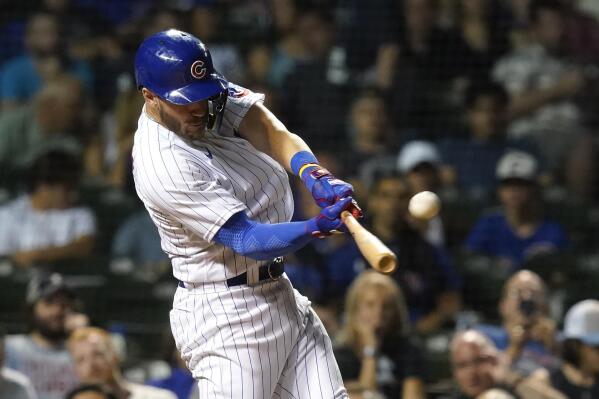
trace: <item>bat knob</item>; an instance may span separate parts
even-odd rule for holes
[[[378,264],[379,266],[378,271],[385,274],[390,274],[396,270],[397,266],[397,259],[395,255],[393,254],[385,254],[379,259]]]

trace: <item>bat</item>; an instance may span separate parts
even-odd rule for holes
[[[355,241],[361,253],[372,267],[376,270],[384,274],[390,274],[397,268],[397,258],[394,253],[375,236],[358,222],[349,211],[343,211],[341,217]]]

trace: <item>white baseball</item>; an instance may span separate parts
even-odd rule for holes
[[[439,213],[441,204],[438,196],[434,193],[430,191],[423,191],[416,194],[410,199],[409,206],[409,211],[412,216],[418,219],[425,220],[429,220],[435,217]]]

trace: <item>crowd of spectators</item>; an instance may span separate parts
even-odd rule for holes
[[[171,341],[160,339],[168,330],[168,307],[174,284],[158,233],[133,191],[130,155],[142,101],[132,74],[135,49],[146,35],[172,28],[188,31],[208,44],[216,69],[233,82],[266,95],[265,103],[287,126],[308,142],[323,166],[354,185],[356,198],[365,210],[364,224],[398,255],[399,269],[388,277],[371,271],[350,236],[338,235],[316,242],[286,257],[286,272],[298,290],[309,296],[333,340],[340,369],[352,398],[599,398],[599,302],[593,299],[599,287],[599,186],[597,156],[599,121],[595,107],[599,94],[599,10],[594,1],[560,0],[220,0],[158,1],[26,0],[4,7],[0,20],[0,348],[0,398],[197,398],[197,389]],[[441,213],[427,222],[409,215],[408,200],[422,190],[437,192],[443,201]],[[317,213],[306,190],[295,185],[296,219]]]

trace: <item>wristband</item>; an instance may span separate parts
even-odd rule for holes
[[[306,168],[311,167],[320,167],[318,164],[314,163],[308,163],[306,164],[305,164],[299,169],[298,176],[301,180],[302,174]]]
[[[318,165],[318,161],[312,153],[308,151],[299,151],[293,155],[290,161],[290,165],[292,172],[299,177],[303,170],[299,170],[305,165],[310,164],[314,164]]]

